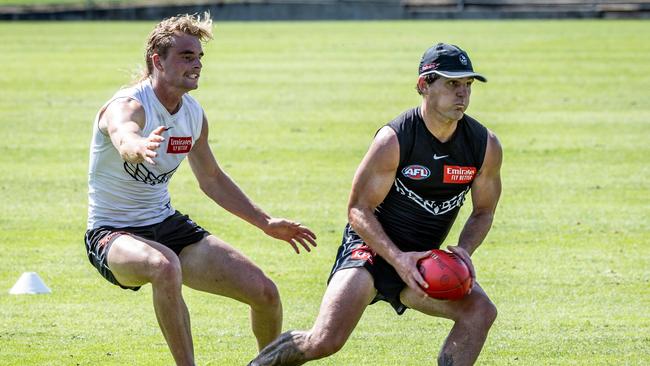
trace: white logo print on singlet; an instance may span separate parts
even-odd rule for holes
[[[457,195],[444,202],[436,203],[437,202],[424,199],[409,189],[396,177],[395,184],[396,191],[415,202],[425,210],[434,215],[441,215],[453,210],[455,207],[461,207],[464,202],[466,193],[470,190],[469,186]]]
[[[450,155],[443,155],[439,156],[436,154],[435,153],[433,157],[435,161],[436,160],[442,159],[449,156]]]

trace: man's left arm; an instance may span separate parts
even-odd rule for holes
[[[458,246],[449,246],[448,249],[457,254],[468,264],[473,277],[475,277],[473,266],[469,257],[478,247],[487,235],[492,224],[497,205],[501,192],[501,186],[500,169],[502,161],[502,148],[497,138],[492,132],[488,130],[488,139],[484,161],[481,169],[472,183],[471,193],[473,209],[459,237]]]
[[[255,204],[221,168],[218,164],[210,148],[208,141],[208,125],[207,120],[204,116],[201,134],[188,156],[189,163],[202,191],[215,202],[226,210],[250,223],[264,231],[269,236],[288,242],[293,248],[295,252],[299,253],[299,245],[309,252],[312,246],[316,246],[316,235],[306,227],[297,222],[281,218],[273,218]]]

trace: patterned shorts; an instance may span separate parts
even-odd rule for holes
[[[386,301],[394,308],[398,315],[402,314],[409,308],[400,301],[400,294],[406,285],[394,268],[367,246],[361,237],[347,224],[344,231],[341,245],[338,250],[335,261],[328,280],[328,283],[336,272],[343,269],[361,267],[365,268],[372,276],[374,281],[374,285],[378,293],[371,303],[373,304],[379,301]]]
[[[107,260],[107,255],[114,240],[122,235],[134,235],[157,242],[168,247],[178,255],[182,249],[203,239],[209,233],[191,220],[188,216],[177,211],[158,224],[136,227],[128,227],[116,228],[108,226],[102,226],[86,231],[85,236],[85,244],[88,258],[91,263],[105,279],[112,283],[125,289],[130,289],[136,292],[140,287],[130,287],[121,285],[115,278],[108,265]]]

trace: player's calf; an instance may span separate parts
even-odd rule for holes
[[[337,352],[344,346],[346,339],[321,333],[317,333],[300,331],[290,331],[283,334],[277,339],[261,351],[255,359],[249,363],[249,366],[294,366],[301,365],[308,361],[318,359],[329,356]]]

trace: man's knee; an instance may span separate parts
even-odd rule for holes
[[[166,255],[159,253],[149,259],[151,282],[153,286],[178,287],[182,286],[182,270],[180,260],[174,255]]]
[[[254,301],[251,306],[264,309],[275,308],[279,307],[281,303],[279,292],[275,283],[265,276],[264,275],[264,279],[260,283],[259,288],[254,297]]]
[[[468,322],[470,326],[488,329],[490,328],[496,319],[498,313],[496,307],[489,298],[485,297],[473,303],[468,309],[466,316],[461,319]]]
[[[489,322],[489,327],[493,324],[497,317],[498,313],[496,306],[490,301],[489,301],[484,310],[483,313],[487,322]]]

